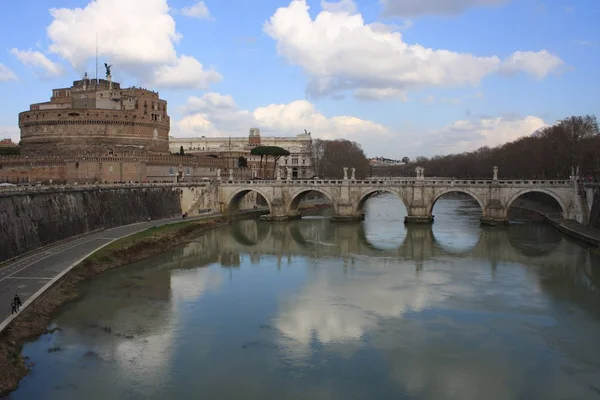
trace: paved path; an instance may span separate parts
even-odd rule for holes
[[[521,208],[530,210],[541,214],[555,224],[563,228],[571,231],[587,238],[590,244],[595,244],[600,246],[600,231],[586,226],[576,221],[563,219],[560,213],[558,213],[552,208],[536,202],[525,199],[515,206]]]
[[[123,226],[89,234],[70,241],[47,247],[40,251],[23,257],[0,267],[0,333],[12,319],[10,303],[17,292],[25,306],[27,301],[45,286],[78,261],[100,247],[107,244],[116,239],[153,227],[182,221],[181,217],[165,219],[145,222]],[[201,216],[191,217],[185,220],[207,219],[220,216],[213,214]],[[249,211],[243,211],[235,214],[245,213]]]
[[[600,231],[592,228],[587,227],[581,224],[576,221],[570,220],[557,220],[553,219],[553,221],[559,224],[563,227],[579,234],[586,237],[590,240],[590,243],[593,242],[600,247]]]

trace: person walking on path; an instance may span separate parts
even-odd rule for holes
[[[16,308],[16,312],[18,312],[22,304],[22,303],[18,294],[15,294],[13,301],[14,307]]]
[[[19,311],[17,311],[17,306],[14,300],[11,303],[11,315],[14,314],[15,314]]]

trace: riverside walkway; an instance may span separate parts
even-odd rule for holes
[[[11,302],[15,294],[19,295],[23,304],[20,313],[40,295],[71,269],[97,250],[118,239],[155,227],[174,223],[183,222],[181,217],[143,222],[90,233],[70,240],[46,247],[0,266],[0,333],[19,314],[11,315]],[[184,221],[207,219],[224,216],[220,214],[209,214],[201,216],[189,217]],[[257,210],[245,210],[233,214],[237,215],[259,211],[265,211],[264,207]]]
[[[560,213],[557,213],[555,209],[549,206],[531,200],[523,199],[513,206],[513,207],[535,212],[543,217],[558,230],[567,235],[580,240],[592,246],[600,247],[600,231],[586,226],[574,220],[563,219]]]

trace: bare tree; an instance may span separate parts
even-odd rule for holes
[[[356,178],[361,179],[370,175],[370,165],[368,160],[361,147],[358,143],[343,139],[338,139],[334,140],[321,140],[317,151],[319,176],[338,179],[343,177],[343,167],[355,168]]]

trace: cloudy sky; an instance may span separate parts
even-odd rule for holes
[[[600,60],[600,29],[595,21],[600,12],[599,0],[350,0],[332,1],[304,0],[149,0],[23,0],[4,3],[0,22],[0,134],[18,140],[18,113],[28,109],[29,103],[48,101],[52,88],[68,86],[86,72],[95,76],[96,35],[99,39],[100,64],[113,64],[113,79],[125,86],[137,85],[156,90],[169,102],[172,137],[246,135],[250,125],[257,124],[265,136],[293,135],[307,129],[320,138],[344,137],[361,143],[369,156],[393,157],[443,154],[496,145],[528,134],[565,116],[597,112],[599,81],[597,70]]]

